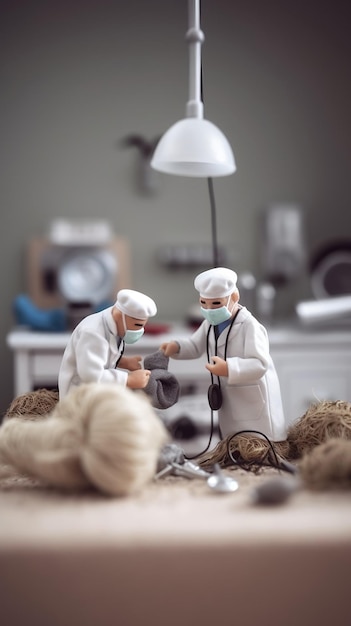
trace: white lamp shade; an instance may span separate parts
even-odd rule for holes
[[[151,166],[157,171],[175,175],[193,177],[218,177],[232,174],[236,169],[235,161],[231,147],[224,134],[213,124],[206,119],[195,117],[189,117],[175,123],[161,138],[156,148],[151,161]]]

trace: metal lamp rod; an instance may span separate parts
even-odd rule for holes
[[[186,113],[187,117],[194,117],[203,118],[203,103],[201,97],[201,47],[205,38],[200,26],[200,0],[189,0],[188,5],[189,28],[186,34],[186,39],[189,45],[189,99],[186,106]]]
[[[203,118],[203,112],[204,108],[202,98],[202,70],[201,47],[205,39],[204,34],[200,26],[200,0],[188,0],[188,13],[189,27],[186,35],[186,39],[189,45],[189,99],[187,103],[186,110],[187,117],[192,117]],[[208,178],[208,184],[211,212],[212,256],[213,254],[213,267],[217,267],[219,262],[218,253],[217,235],[216,212],[216,206],[214,194],[213,182],[213,178]]]

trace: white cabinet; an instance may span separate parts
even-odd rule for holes
[[[39,387],[53,387],[57,386],[58,373],[64,350],[71,333],[58,333],[36,332],[20,329],[15,329],[7,335],[7,344],[14,352],[14,397],[18,396]],[[181,385],[188,385],[197,389],[203,382],[205,377],[207,381],[205,366],[205,356],[199,359],[184,361],[169,360],[169,368],[177,377]],[[176,337],[189,335],[190,331],[181,327],[175,327],[172,336],[168,334],[157,335],[145,334],[141,341],[134,345],[128,345],[127,350],[129,355],[136,354],[144,357],[157,351],[162,343]]]
[[[342,400],[351,402],[351,331],[328,331],[286,330],[286,333],[272,329],[270,333],[271,343],[271,354],[277,370],[280,382],[285,415],[288,424],[301,417],[312,404],[325,400],[329,401]]]
[[[287,423],[291,423],[303,415],[310,404],[323,400],[340,400],[351,401],[351,330],[310,331],[290,326],[279,326],[268,328],[272,356],[278,373]],[[69,337],[69,333],[42,333],[17,329],[8,334],[7,341],[14,354],[14,395],[18,396],[40,386],[55,386],[61,359],[66,344]],[[205,369],[205,357],[198,360],[178,361],[170,360],[169,368],[177,377],[181,385],[189,385],[203,393],[210,381],[208,373]],[[146,356],[156,351],[161,343],[175,337],[190,335],[190,330],[174,327],[171,333],[160,335],[145,335],[141,341],[134,346],[128,346],[128,353],[140,354]]]

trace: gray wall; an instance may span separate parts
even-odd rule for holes
[[[140,133],[151,140],[184,115],[187,92],[188,52],[184,38],[187,25],[187,0],[2,0],[0,22],[1,70],[0,97],[1,211],[2,219],[0,252],[2,309],[0,335],[2,371],[0,382],[1,411],[5,410],[12,396],[12,356],[5,343],[6,334],[13,324],[12,303],[15,296],[27,289],[24,277],[24,252],[27,238],[44,233],[55,217],[88,218],[98,217],[110,220],[116,233],[129,239],[132,250],[132,287],[146,291],[158,301],[159,320],[180,319],[196,299],[193,288],[194,271],[169,272],[157,263],[156,254],[160,244],[210,242],[210,212],[206,181],[155,175],[156,189],[152,195],[140,193],[136,183],[137,149],[122,149],[118,141],[128,133]],[[236,157],[237,173],[214,182],[218,214],[218,238],[221,245],[230,246],[237,271],[250,270],[260,276],[258,248],[260,239],[259,216],[262,209],[274,202],[296,202],[303,207],[309,254],[313,254],[325,241],[350,236],[350,122],[351,100],[350,77],[350,42],[346,0],[332,3],[278,0],[202,0],[202,25],[206,38],[203,50],[205,116],[221,127],[231,141]],[[290,316],[295,298],[309,296],[309,283],[303,279],[281,293],[281,314]]]

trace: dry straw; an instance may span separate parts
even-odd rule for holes
[[[250,465],[259,464],[269,464],[274,463],[274,459],[271,447],[267,441],[261,437],[246,433],[235,436],[229,436],[219,442],[214,449],[200,456],[197,461],[204,469],[209,468],[216,463],[223,467],[231,466],[233,463],[231,456],[240,464]],[[282,458],[287,459],[289,451],[289,443],[285,441],[273,443],[275,452]]]
[[[334,402],[328,401],[321,402],[311,405],[304,415],[291,426],[288,432],[288,439],[290,447],[289,455],[291,459],[298,459],[318,445],[327,441],[332,438],[351,439],[351,403],[339,400]]]
[[[20,473],[41,479],[50,485],[70,489],[93,486],[105,493],[118,496],[127,495],[140,490],[155,474],[159,452],[167,440],[166,431],[145,394],[132,391],[119,385],[92,383],[77,387],[61,401],[57,403],[49,416],[36,421],[25,415],[6,419],[0,430],[0,475],[7,476]]]
[[[318,447],[331,440],[351,440],[351,403],[343,401],[323,401],[310,406],[303,416],[290,426],[286,441],[272,443],[275,453],[282,459],[289,461],[296,461],[304,459],[304,464],[300,466],[305,475],[306,481],[317,484],[318,471],[317,467],[320,463],[321,485],[327,483],[327,474],[331,483],[335,481],[335,476],[339,477],[339,483],[351,485],[350,479],[347,473],[351,462],[350,458],[346,458],[341,468],[337,452],[333,455],[330,450],[336,447],[335,441],[327,449],[328,455],[323,447],[320,451],[315,451],[310,466],[305,458]],[[276,464],[271,446],[264,438],[247,433],[234,436],[229,436],[219,442],[215,448],[199,457],[198,462],[204,468],[210,468],[215,462],[224,467],[233,465],[232,457],[245,467]],[[351,458],[351,446],[343,446],[343,454]],[[313,470],[307,469],[313,466]]]
[[[342,489],[351,489],[351,441],[347,439],[336,438],[332,438],[315,447],[310,451],[304,455],[298,465],[300,474],[306,486],[313,490]]]
[[[116,495],[126,495],[142,488],[154,475],[160,451],[167,439],[166,432],[144,392],[133,392],[120,386],[92,384],[81,386],[58,403],[58,392],[42,389],[28,393],[13,400],[5,416],[3,425],[0,429],[0,470],[3,475],[16,471],[40,478],[53,485],[70,488],[93,485],[104,492]],[[197,457],[196,462],[205,469],[211,469],[216,462],[223,467],[231,466],[234,460],[247,469],[276,464],[276,457],[295,463],[306,486],[312,489],[351,488],[351,403],[339,400],[334,402],[324,401],[311,405],[305,413],[290,426],[286,440],[272,443],[273,449],[267,440],[252,433],[244,433],[219,441],[215,448]]]
[[[44,388],[42,388],[37,390],[25,393],[13,399],[4,417],[4,421],[13,417],[24,417],[31,420],[36,420],[44,418],[53,410],[59,399],[59,395],[57,390],[51,390]]]

